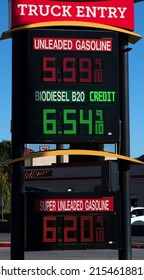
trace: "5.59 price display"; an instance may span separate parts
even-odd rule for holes
[[[74,57],[43,57],[43,82],[73,83],[101,83],[103,82],[103,78],[102,59],[100,58],[88,58],[82,57],[78,58]]]
[[[119,134],[120,129],[119,124],[119,76],[118,33],[110,31],[86,31],[55,30],[36,29],[27,31],[27,43],[28,47],[27,54],[28,58],[27,69],[27,106],[28,110],[27,119],[26,137],[25,142],[30,143],[39,143],[48,142],[61,143],[84,142],[118,142],[120,137]]]

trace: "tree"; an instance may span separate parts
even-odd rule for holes
[[[7,165],[3,165],[1,166],[0,167],[0,197],[3,197],[4,199],[4,214],[10,213],[10,209],[11,201],[10,203],[11,191],[11,167]],[[11,142],[6,140],[3,140],[0,144],[0,162],[2,162],[6,160],[11,158]]]

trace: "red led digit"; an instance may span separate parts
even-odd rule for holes
[[[63,82],[70,82],[75,83],[76,81],[76,71],[75,58],[68,58],[64,57],[63,60]]]
[[[77,227],[77,217],[75,216],[64,216],[64,242],[77,242],[77,238],[76,237],[72,237],[72,235],[74,236],[76,235]],[[72,222],[72,226],[66,226],[68,221]],[[71,238],[70,236],[71,234]]]
[[[56,217],[52,216],[47,217],[46,215],[44,218],[43,216],[43,242],[46,243],[55,243],[56,241],[56,225],[50,227],[49,224],[50,221],[54,221],[54,222],[56,221]],[[47,236],[50,235],[50,237]]]
[[[102,67],[102,59],[101,58],[97,58],[95,59],[94,74],[94,82],[101,83],[103,82],[103,78]]]
[[[55,67],[56,58],[54,57],[43,57],[43,82],[56,82],[56,65]]]
[[[80,228],[81,236],[80,241],[83,242],[93,242],[93,217],[91,216],[81,216],[80,219]]]
[[[105,237],[104,228],[103,216],[97,216],[96,219],[97,222],[100,223],[100,226],[96,227],[96,242],[104,242],[105,241]]]
[[[80,58],[79,61],[79,76],[80,74],[79,82],[83,82],[90,83],[92,82],[92,63],[91,58]]]

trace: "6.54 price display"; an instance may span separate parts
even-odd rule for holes
[[[84,133],[84,130],[86,135],[93,135],[91,134],[99,135],[104,134],[104,128],[103,111],[101,110],[94,110],[90,109],[88,110],[78,109],[80,110],[72,109],[64,109],[62,110],[54,108],[52,109],[44,109],[43,112],[43,131],[44,135],[54,135],[61,134],[66,135],[64,134],[71,135],[80,135]]]

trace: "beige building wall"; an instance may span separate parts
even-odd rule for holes
[[[45,157],[40,157],[31,159],[27,159],[25,162],[25,165],[26,167],[31,166],[48,166],[53,164],[57,162],[57,157],[55,156],[43,156]],[[63,162],[67,163],[68,161],[69,163],[69,157],[68,155],[64,155],[63,158]]]

